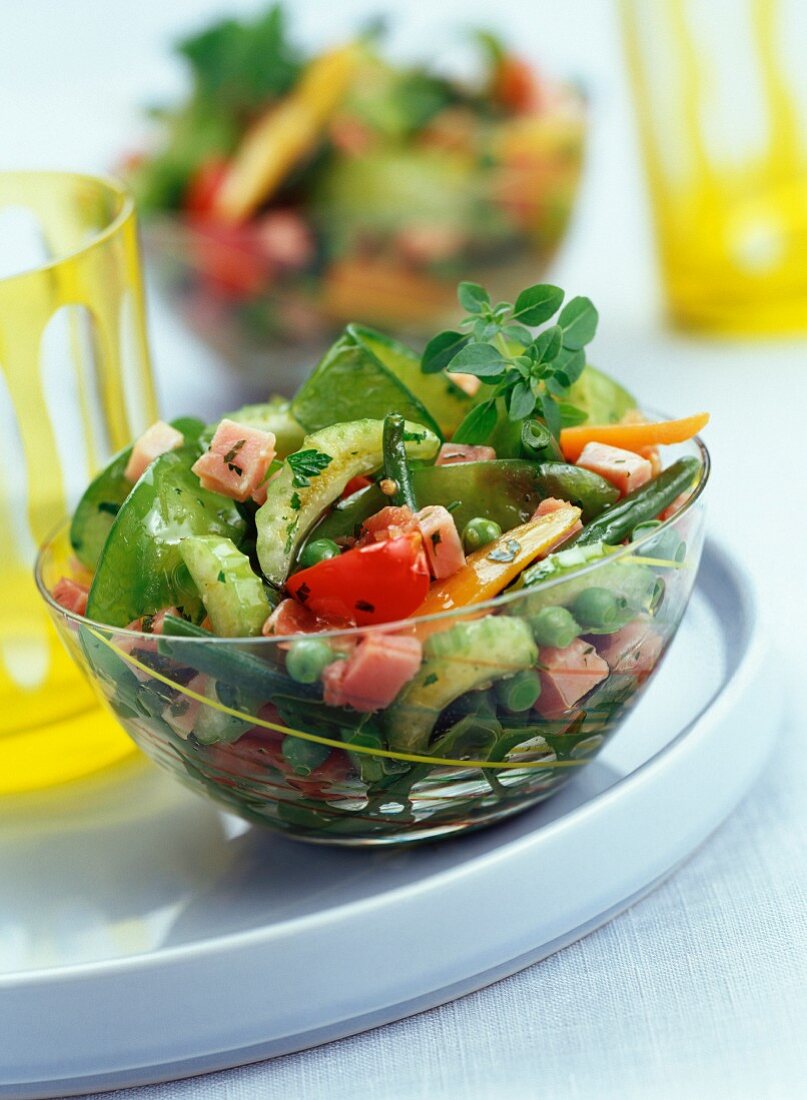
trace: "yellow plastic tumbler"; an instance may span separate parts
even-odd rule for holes
[[[807,35],[807,4],[796,0],[621,0],[624,31],[655,221],[662,271],[671,318],[683,327],[731,335],[779,334],[807,331],[807,67],[803,62]]]
[[[0,794],[31,790],[76,778],[107,766],[134,751],[129,740],[102,708],[53,633],[33,580],[32,567],[36,548],[75,504],[84,485],[105,461],[157,417],[145,330],[143,294],[133,201],[115,182],[79,175],[45,172],[0,172],[0,541]]]

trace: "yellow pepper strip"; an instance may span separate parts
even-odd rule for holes
[[[425,600],[413,614],[418,617],[479,603],[493,598],[515,579],[517,575],[533,561],[547,554],[566,536],[571,533],[580,518],[580,508],[566,503],[562,508],[534,519],[506,533],[468,557],[465,565],[450,577],[433,585]]]
[[[313,59],[304,72],[296,88],[278,104],[274,104],[250,129],[230,165],[215,199],[214,213],[222,222],[239,223],[249,218],[259,206],[271,197],[288,173],[316,144],[324,128],[341,102],[359,66],[362,49],[355,43],[350,43]]]

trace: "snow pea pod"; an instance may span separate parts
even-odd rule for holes
[[[89,596],[87,613],[91,619],[113,626],[124,626],[141,616],[172,606],[183,608],[192,617],[200,617],[202,612],[201,598],[179,551],[179,542],[186,537],[196,535],[219,535],[239,545],[245,536],[246,524],[234,502],[225,496],[202,489],[191,467],[199,449],[193,444],[164,454],[152,463],[132,490],[117,514],[101,554]]]
[[[472,519],[480,517],[494,521],[506,532],[528,520],[545,497],[557,496],[581,507],[585,518],[593,518],[616,499],[617,493],[609,483],[592,472],[560,463],[536,464],[525,460],[503,459],[494,461],[414,468],[411,473],[414,493],[420,507],[441,504],[450,509],[459,531]],[[311,534],[311,538],[337,538],[355,535],[363,522],[390,502],[377,486],[369,486],[336,505]]]
[[[118,511],[132,490],[132,483],[123,476],[132,451],[131,445],[113,457],[109,463],[93,480],[85,491],[75,510],[70,529],[70,537],[72,548],[82,564],[94,571]],[[186,444],[191,445],[197,441],[204,428],[202,421],[191,418],[177,418],[170,423],[184,435]]]
[[[601,542],[613,545],[621,542],[628,537],[636,526],[657,516],[679,496],[691,487],[701,467],[699,460],[689,456],[678,460],[656,477],[628,495],[621,501],[586,526],[576,540],[577,546]]]

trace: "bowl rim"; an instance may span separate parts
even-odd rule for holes
[[[657,528],[650,529],[637,540],[618,547],[610,554],[541,585],[544,592],[571,580],[594,573],[606,563],[612,563],[633,555],[643,545],[689,512],[700,499],[710,479],[711,461],[709,452],[700,436],[696,435],[690,442],[697,447],[702,463],[698,480],[684,504]],[[430,624],[482,611],[494,612],[532,594],[529,589],[520,588],[500,594],[492,599],[415,618],[411,616],[391,622],[369,626],[359,626],[318,632],[316,637],[323,640],[366,637],[368,633],[398,633],[414,624]],[[46,558],[56,540],[69,528],[70,519],[63,519],[39,548],[34,567],[34,578],[40,594],[52,612],[78,625],[121,637],[154,640],[154,633],[109,625],[66,609],[54,599],[44,580],[43,571]],[[300,634],[285,635],[224,637],[212,634],[202,637],[182,637],[178,639],[182,644],[261,645],[274,646],[300,639]]]

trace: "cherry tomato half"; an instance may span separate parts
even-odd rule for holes
[[[406,535],[344,552],[338,557],[326,560],[294,574],[287,583],[288,592],[316,614],[327,619],[342,617],[351,619],[361,626],[388,622],[408,617],[424,600],[429,588],[429,570],[419,535]]]

